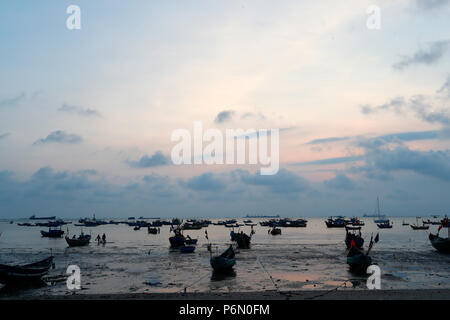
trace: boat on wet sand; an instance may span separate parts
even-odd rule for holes
[[[235,257],[235,253],[233,249],[232,245],[230,245],[229,248],[220,255],[219,256],[211,257],[210,262],[212,268],[217,272],[224,272],[228,271],[232,269],[236,262]]]
[[[22,265],[18,265],[12,266],[8,265],[0,264],[0,283],[8,285],[19,283],[28,283],[40,280],[43,276],[47,274],[49,270],[53,263],[53,256],[34,263]]]
[[[49,231],[41,231],[41,235],[44,237],[55,238],[60,238],[64,233],[64,231],[59,228],[49,228]]]
[[[422,220],[422,226],[419,225],[418,221],[418,217],[416,217],[416,225],[410,224],[412,225],[410,225],[413,230],[427,230],[429,229],[429,225],[426,225]]]
[[[450,239],[449,237],[445,238],[439,237],[438,235],[434,235],[430,233],[429,235],[429,239],[433,247],[440,252],[446,253],[450,253]]]
[[[75,247],[86,246],[89,244],[91,237],[91,235],[86,235],[82,233],[78,237],[74,237],[70,238],[69,236],[69,232],[67,232],[65,238],[66,242],[68,243],[69,247]]]

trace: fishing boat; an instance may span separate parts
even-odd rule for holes
[[[416,217],[416,225],[412,224],[410,225],[413,230],[427,230],[429,229],[429,225],[425,225],[423,222],[421,227],[420,224],[419,226],[418,219],[420,217]]]
[[[140,226],[136,226],[132,229],[135,231],[141,230],[140,229],[141,227]]]
[[[352,246],[352,242],[353,240],[353,245],[360,249],[362,248],[364,243],[364,239],[362,238],[361,234],[355,234],[347,231],[346,235],[345,242],[347,249],[350,249]]]
[[[270,230],[269,231],[270,234],[273,235],[281,235],[281,229],[279,228],[273,227],[275,228],[273,228]]]
[[[172,230],[176,234],[168,239],[171,245],[171,247],[179,247],[184,245],[185,243],[186,238],[183,235],[180,228],[177,228]]]
[[[361,226],[355,226],[357,227],[353,226],[347,226],[349,225],[345,226],[345,228],[347,231],[350,230],[361,230]]]
[[[433,235],[431,232],[429,235],[429,239],[433,247],[440,252],[446,253],[450,253],[450,237],[444,238],[438,236],[440,235]]]
[[[49,231],[41,231],[41,235],[44,237],[55,238],[60,238],[64,233],[64,231],[59,228],[49,228]]]
[[[235,257],[235,253],[231,244],[228,249],[224,251],[221,255],[213,257],[211,257],[210,262],[212,268],[217,272],[223,272],[228,271],[232,269],[236,262]]]
[[[365,225],[364,221],[360,220],[356,217],[352,217],[354,218],[351,218],[349,224],[355,226],[363,226]]]
[[[183,246],[179,247],[180,252],[183,253],[192,253],[194,252],[196,247],[194,246]]]
[[[233,229],[230,233],[231,242],[232,241],[237,241],[237,237],[239,236],[239,232],[234,232],[234,231]]]
[[[383,215],[381,215],[380,210],[380,206],[379,197],[377,197],[377,215],[378,219],[376,219],[375,218],[374,223],[379,224],[388,225],[390,223],[389,219],[382,219],[387,216]]]
[[[246,249],[250,248],[250,246],[251,236],[249,236],[241,231],[237,236],[236,239],[237,244],[239,249]]]
[[[383,229],[388,229],[393,227],[392,223],[391,225],[388,219],[387,222],[379,223],[377,223],[378,228]]]
[[[372,264],[372,260],[370,256],[360,252],[356,253],[351,253],[351,249],[349,253],[347,256],[347,263],[349,266],[351,271],[354,272],[361,273],[365,273],[368,267]]]
[[[33,220],[55,220],[56,218],[56,216],[42,217],[37,217],[34,215],[33,215],[28,219]]]
[[[152,227],[149,226],[148,229],[148,233],[151,234],[157,234],[158,232],[158,228]]]
[[[366,254],[360,249],[353,245],[351,247],[347,255],[347,263],[350,267],[350,271],[356,273],[366,273],[367,268],[372,264],[372,259],[369,254],[374,244],[379,241],[379,234],[377,234],[375,238],[371,237],[370,243]]]
[[[198,241],[198,239],[193,239],[188,236],[190,235],[186,236],[185,243],[185,244],[190,245],[196,245]]]
[[[85,235],[81,232],[80,236],[71,238],[69,236],[69,232],[67,232],[65,238],[66,242],[68,243],[69,247],[73,247],[86,246],[89,244],[91,237],[91,235]]]
[[[329,219],[325,221],[327,227],[330,228],[344,228],[347,224],[347,222],[341,217],[339,217],[335,219],[332,218],[334,217],[327,218]]]
[[[47,274],[49,270],[53,263],[53,255],[45,259],[34,263],[23,265],[17,265],[13,266],[0,264],[0,283],[7,285],[11,284],[20,283],[27,283],[39,280],[45,275]]]

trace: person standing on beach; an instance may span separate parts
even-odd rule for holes
[[[105,243],[106,243],[106,237],[105,232],[102,237],[102,242]]]
[[[96,239],[96,240],[99,244],[101,239],[99,233]]]

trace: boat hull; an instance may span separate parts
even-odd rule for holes
[[[349,257],[347,257],[347,263],[349,266],[351,271],[355,272],[364,273],[365,273],[368,267],[372,264],[372,260],[371,257],[364,254],[359,254]]]
[[[210,260],[211,267],[217,272],[224,272],[228,271],[232,269],[236,262],[235,258],[231,259],[226,258],[219,256],[215,257],[212,257]]]
[[[429,238],[430,241],[433,247],[440,252],[446,253],[450,253],[450,238],[442,238],[436,235],[434,235],[430,233]]]
[[[7,285],[19,283],[29,283],[35,281],[39,281],[43,276],[47,274],[53,262],[53,256],[38,262],[26,265],[18,266],[12,266],[0,264],[0,283]]]
[[[68,237],[65,238],[66,241],[70,247],[76,247],[85,246],[89,245],[91,237],[89,235],[82,239],[71,239]]]

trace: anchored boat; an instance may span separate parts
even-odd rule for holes
[[[12,266],[0,264],[0,283],[7,285],[7,284],[11,284],[29,282],[40,280],[43,276],[47,274],[49,270],[53,263],[53,255],[43,260],[33,263],[29,264]]]
[[[231,244],[228,249],[218,256],[212,257],[210,260],[211,267],[217,272],[223,272],[228,271],[232,269],[236,262],[235,257],[235,253]]]

